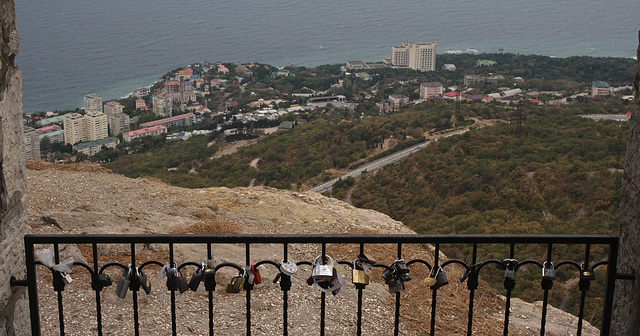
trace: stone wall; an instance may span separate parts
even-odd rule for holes
[[[15,6],[13,0],[0,0],[0,270],[0,336],[28,334],[28,313],[25,287],[11,288],[9,279],[12,275],[19,279],[25,279],[23,236],[26,232],[26,223],[24,199],[26,184],[24,173],[25,165],[22,117],[22,75],[13,62],[18,51],[19,39],[15,21]]]

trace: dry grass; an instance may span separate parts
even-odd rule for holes
[[[216,216],[211,214],[200,213],[196,215],[201,221],[197,223],[186,227],[172,229],[169,233],[172,234],[236,234],[241,232],[236,225],[227,222],[219,221]]]

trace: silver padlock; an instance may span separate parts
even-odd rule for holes
[[[516,269],[517,261],[514,259],[507,259],[506,261],[504,278],[510,280],[514,280],[515,282],[516,276]]]
[[[118,297],[124,299],[126,296],[131,280],[131,264],[129,264],[129,267],[125,270],[123,272],[118,281],[115,291]]]
[[[331,281],[334,277],[334,268],[333,264],[334,264],[333,260],[330,256],[326,255],[327,260],[327,264],[324,265],[320,263],[321,255],[320,255],[315,258],[312,271],[312,278],[316,281]]]
[[[542,271],[542,278],[545,280],[549,280],[554,281],[556,278],[556,273],[553,262],[549,262],[550,267],[547,267],[547,262],[546,260],[543,264]]]
[[[288,275],[289,276],[293,276],[297,273],[298,267],[296,264],[289,260],[285,262],[283,258],[280,264],[280,271],[284,274]]]
[[[67,285],[71,283],[73,279],[72,278],[68,273],[62,272],[61,271],[61,275],[63,280],[66,286]]]

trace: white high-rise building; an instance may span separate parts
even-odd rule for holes
[[[83,128],[83,122],[84,118],[81,114],[75,113],[70,113],[65,115],[63,122],[64,132],[64,136],[65,144],[74,144],[83,141],[83,137],[84,133]]]
[[[412,42],[403,42],[402,46],[393,46],[391,54],[391,62],[393,66],[406,67],[416,70],[423,71],[434,71],[436,67],[436,43],[434,42],[424,44],[420,44]]]
[[[95,111],[91,111],[86,113],[84,117],[85,121],[85,126],[86,138],[82,141],[91,141],[101,139],[108,137],[108,124],[106,115],[104,113]]]
[[[102,99],[97,93],[91,93],[84,96],[84,108],[85,112],[94,111],[103,112]]]
[[[119,103],[116,101],[108,101],[104,106],[104,112],[107,116],[112,115],[118,114],[119,113],[123,113],[123,106]]]

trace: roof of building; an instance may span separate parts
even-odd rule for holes
[[[100,146],[113,143],[119,143],[119,138],[115,137],[108,137],[106,138],[100,139],[92,141],[80,143],[73,146],[74,149],[78,150],[97,146]]]
[[[401,99],[408,98],[408,97],[402,94],[393,94],[395,95],[390,95],[389,98],[397,99]]]
[[[172,121],[186,118],[195,117],[195,113],[186,113],[188,114],[183,114],[174,116],[167,118],[157,120],[141,124],[139,125],[142,127],[146,127],[156,125],[163,123]]]
[[[594,81],[593,83],[592,81],[592,86],[599,88],[609,88],[609,84],[605,82],[601,81]]]
[[[437,82],[424,82],[426,83],[421,83],[421,86],[426,87],[442,87],[443,85],[441,83]]]
[[[451,91],[443,94],[445,95],[443,96],[451,97],[455,97],[460,95],[462,94],[458,91]]]
[[[126,132],[125,131],[124,135],[131,136],[136,135],[140,135],[153,132],[156,131],[165,129],[166,131],[166,127],[162,125],[156,125],[154,126],[148,127],[132,131]]]
[[[58,125],[49,125],[51,126],[47,126],[37,129],[38,132],[42,134],[42,133],[46,133],[59,130],[62,128]]]

